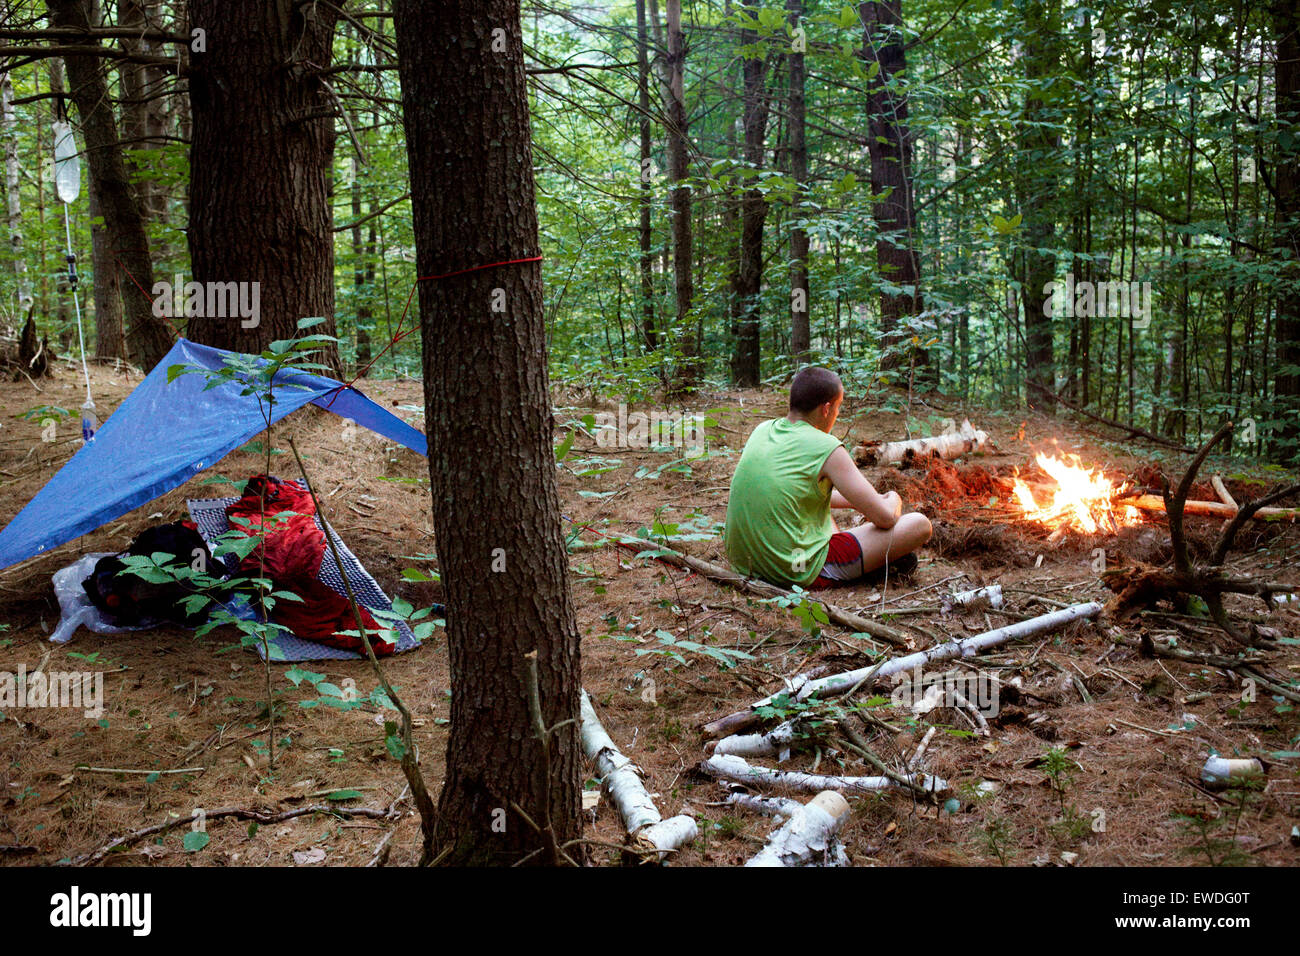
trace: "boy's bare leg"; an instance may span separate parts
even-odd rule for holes
[[[882,530],[869,523],[848,529],[861,543],[863,554],[863,573],[867,574],[883,566],[887,559],[891,562],[918,549],[928,541],[932,534],[932,527],[928,518],[917,511],[901,515],[892,529]]]

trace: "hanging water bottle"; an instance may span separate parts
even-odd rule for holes
[[[95,411],[95,406],[93,400],[88,399],[81,407],[81,419],[82,439],[84,443],[88,443],[93,437],[98,428],[98,420]]]
[[[80,161],[75,137],[68,123],[60,121],[53,122],[56,188],[60,200],[65,203],[74,202],[78,197],[80,185]]]

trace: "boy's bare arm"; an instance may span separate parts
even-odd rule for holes
[[[829,479],[834,487],[831,497],[831,507],[850,507],[860,512],[879,529],[890,529],[903,511],[901,499],[895,491],[882,496],[860,472],[845,449],[841,447],[834,450],[824,464],[820,475]]]

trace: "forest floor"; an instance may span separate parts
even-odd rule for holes
[[[124,834],[173,819],[176,826],[109,854],[102,865],[359,865],[369,860],[391,828],[389,865],[413,864],[418,856],[420,822],[405,803],[394,821],[311,812],[257,828],[234,818],[212,819],[207,847],[191,853],[181,845],[196,810],[246,806],[276,814],[317,805],[388,808],[403,790],[402,774],[384,746],[385,711],[299,706],[317,695],[275,673],[277,761],[268,768],[265,677],[260,662],[223,629],[202,638],[176,628],[103,636],[82,630],[64,646],[47,642],[59,616],[49,576],[85,552],[121,550],[144,526],[184,515],[184,499],[230,494],[230,486],[203,484],[217,474],[242,479],[262,468],[258,455],[242,449],[180,488],[91,534],[0,575],[0,671],[103,671],[107,708],[98,721],[69,709],[14,709],[0,717],[0,866],[74,860]],[[1049,636],[994,649],[979,665],[1022,680],[1018,703],[1003,703],[985,738],[956,710],[874,709],[897,733],[857,724],[875,750],[899,767],[931,723],[938,727],[923,766],[954,786],[956,813],[895,791],[855,798],[843,840],[854,865],[1185,865],[1215,861],[1294,866],[1300,859],[1287,834],[1300,819],[1298,713],[1263,693],[1243,703],[1240,680],[1228,672],[1146,657],[1113,639],[1145,632],[1206,651],[1216,643],[1212,626],[1145,617],[1124,623],[1080,622]],[[696,770],[705,753],[701,725],[778,690],[782,680],[822,663],[841,671],[866,664],[867,641],[832,627],[811,634],[789,610],[615,547],[572,552],[571,581],[583,644],[583,680],[610,735],[642,769],[664,815],[696,813],[702,836],[673,858],[674,865],[738,865],[758,850],[772,826],[768,819],[721,803],[724,790]],[[1097,547],[1114,563],[1167,560],[1171,552],[1164,515],[1150,515],[1116,535],[1070,535],[1049,545],[1046,530],[1016,517],[1005,488],[1015,470],[1032,476],[1036,450],[1072,452],[1115,477],[1149,474],[1155,464],[1178,476],[1187,459],[1149,444],[1111,441],[1094,429],[1036,413],[1008,415],[965,410],[997,448],[947,467],[866,470],[879,489],[894,488],[933,519],[937,533],[909,579],[820,594],[841,607],[938,634],[963,637],[1018,619],[985,610],[945,616],[936,607],[944,590],[1002,583],[1011,615],[1033,616],[1063,603],[1109,598],[1093,567]],[[710,415],[708,457],[683,461],[681,452],[598,447],[580,433],[558,471],[562,510],[578,524],[627,535],[660,522],[678,549],[725,564],[718,526],[725,516],[729,478],[752,426],[785,411],[780,393],[764,390],[702,394],[690,407]],[[275,446],[294,436],[335,526],[385,590],[421,607],[436,599],[437,585],[402,580],[434,546],[424,459],[326,413],[308,409],[275,427]],[[0,384],[0,524],[7,522],[77,449],[78,376],[61,364],[52,380]],[[442,781],[450,689],[447,649],[440,630],[420,649],[383,664],[415,716],[424,772],[434,793]],[[1292,525],[1255,524],[1229,561],[1237,573],[1296,582],[1300,537]],[[1210,751],[1263,756],[1270,766],[1265,788],[1245,795],[1209,793],[1197,781]],[[876,397],[850,396],[835,434],[890,440],[903,437],[904,415],[882,409]],[[1276,609],[1268,620],[1285,638],[1267,657],[1274,673],[1300,674],[1300,614]],[[797,751],[780,768],[875,774],[860,758],[824,742],[820,751]],[[421,384],[409,380],[366,382],[366,393],[420,427]],[[140,381],[139,372],[98,368],[93,388],[102,418]],[[570,421],[614,407],[592,395],[557,394],[556,444]],[[376,686],[370,667],[361,661],[305,665],[338,686],[351,678],[363,694]],[[587,837],[614,845],[624,838],[617,812],[603,799],[587,816]],[[1285,476],[1235,466],[1224,477],[1240,501]],[[708,654],[664,645],[657,633],[752,656],[724,669]],[[1192,549],[1204,555],[1221,521],[1188,517]],[[73,413],[46,443],[37,406],[61,406]],[[913,406],[914,418],[964,418],[955,406]],[[1212,459],[1193,497],[1210,497]],[[595,848],[593,862],[616,864],[618,851]],[[1228,605],[1238,612],[1262,608],[1234,598]],[[1069,759],[1044,762],[1053,747]]]

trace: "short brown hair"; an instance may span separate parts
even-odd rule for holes
[[[843,390],[841,379],[836,373],[825,368],[809,366],[800,370],[792,381],[789,398],[789,409],[806,414],[821,406],[838,398]]]

